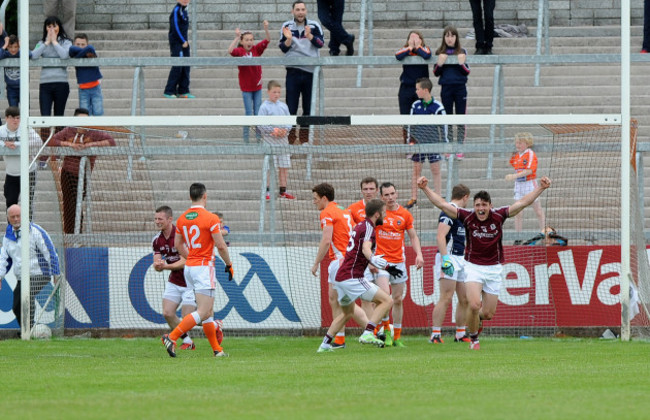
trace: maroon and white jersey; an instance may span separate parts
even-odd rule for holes
[[[166,261],[168,264],[172,264],[180,260],[181,257],[174,245],[176,227],[172,225],[172,231],[169,238],[165,238],[162,231],[155,235],[153,239],[152,244],[154,254],[160,254],[162,259]],[[184,273],[182,269],[175,271],[171,271],[168,281],[171,283],[181,287],[187,287],[184,277]]]
[[[466,229],[466,235],[465,260],[478,265],[496,265],[504,262],[502,239],[503,232],[502,225],[509,216],[509,206],[489,210],[488,218],[484,221],[479,221],[475,211],[459,208],[457,210],[458,219],[462,222]]]
[[[356,225],[350,234],[350,239],[346,251],[345,257],[338,270],[335,280],[341,282],[355,278],[360,279],[364,277],[364,273],[369,263],[368,259],[364,255],[362,250],[364,241],[371,241],[373,251],[376,244],[374,224],[367,219]]]

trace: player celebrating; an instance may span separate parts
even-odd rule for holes
[[[465,274],[463,257],[465,248],[465,226],[457,219],[452,219],[443,212],[440,213],[437,231],[437,242],[438,252],[435,257],[434,278],[439,279],[440,297],[434,308],[432,316],[432,331],[430,342],[434,344],[440,344],[444,343],[441,337],[441,328],[447,309],[455,291],[458,298],[458,305],[455,313],[456,331],[455,342],[469,342],[470,340],[466,333],[465,321],[468,302],[465,289]],[[450,204],[455,207],[465,207],[469,199],[470,189],[462,184],[458,184],[452,188],[452,198]]]
[[[174,245],[175,229],[173,222],[173,213],[171,208],[167,206],[162,206],[155,209],[154,222],[159,231],[154,237],[152,242],[153,252],[153,266],[156,271],[171,270],[163,295],[162,307],[163,315],[172,330],[181,322],[176,314],[177,308],[181,304],[181,313],[183,317],[197,309],[193,290],[187,288],[183,273],[185,259],[181,257]],[[195,345],[186,332],[180,337],[183,338],[182,350],[195,350]]]
[[[184,271],[185,279],[189,287],[194,288],[197,310],[185,316],[171,333],[163,335],[162,339],[168,353],[172,357],[176,357],[176,340],[184,333],[201,323],[206,337],[210,343],[215,357],[227,356],[217,339],[213,314],[214,300],[216,281],[214,267],[214,246],[225,263],[225,270],[231,281],[234,275],[227,246],[220,231],[220,220],[218,216],[206,210],[207,194],[205,185],[196,182],[190,186],[190,198],[193,205],[184,213],[179,218],[176,225],[175,246],[179,253],[186,259]]]
[[[341,312],[341,308],[337,300],[337,294],[334,288],[334,280],[340,265],[344,257],[352,229],[351,216],[349,212],[338,205],[334,200],[334,189],[330,184],[322,183],[312,188],[313,202],[320,212],[320,224],[322,231],[322,235],[315,260],[311,270],[312,274],[316,277],[321,262],[327,253],[329,255],[330,263],[328,269],[328,296],[333,318],[337,317]],[[362,309],[354,304],[354,320],[361,326],[367,324],[367,318]],[[345,348],[345,333],[344,326],[337,333],[333,348]]]
[[[502,264],[504,260],[502,243],[503,225],[507,217],[514,217],[526,207],[532,204],[551,184],[551,180],[547,177],[543,177],[537,187],[512,205],[493,209],[490,196],[486,191],[479,191],[474,197],[474,207],[472,211],[452,206],[427,186],[428,180],[421,176],[418,180],[418,187],[422,189],[431,202],[442,210],[453,219],[459,219],[466,228],[467,242],[465,252],[466,287],[469,306],[467,319],[470,338],[470,350],[480,350],[479,337],[481,320],[490,320],[494,315],[498,301],[498,296],[503,276]]]
[[[423,268],[424,262],[419,239],[413,225],[413,217],[410,212],[397,203],[398,194],[394,185],[387,181],[380,186],[380,197],[386,205],[386,216],[382,225],[377,228],[377,254],[383,256],[391,267],[399,268],[400,276],[391,275],[388,270],[379,270],[376,276],[376,283],[383,290],[389,293],[389,282],[393,301],[392,309],[394,332],[394,338],[391,334],[389,326],[389,313],[386,313],[382,321],[387,346],[393,345],[400,347],[404,347],[401,337],[401,333],[403,317],[403,298],[406,288],[406,283],[408,276],[405,263],[406,261],[404,237],[405,231],[409,237],[416,256],[415,263],[418,269]]]
[[[384,203],[379,200],[372,200],[366,205],[365,212],[367,217],[365,221],[356,225],[351,235],[347,252],[335,278],[334,287],[337,293],[337,298],[342,310],[334,319],[317,352],[324,352],[333,351],[332,346],[333,335],[341,329],[353,315],[357,307],[354,302],[359,298],[376,303],[376,307],[359,340],[363,344],[370,344],[383,348],[385,343],[374,336],[374,330],[383,315],[390,310],[392,303],[390,296],[372,283],[364,280],[364,273],[369,263],[380,269],[388,269],[397,276],[401,274],[397,267],[387,267],[387,261],[372,253],[375,246],[375,226],[381,226],[386,212]]]

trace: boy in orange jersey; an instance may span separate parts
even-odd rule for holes
[[[350,233],[353,228],[352,217],[349,212],[334,202],[334,189],[330,184],[322,183],[312,188],[313,202],[320,212],[320,223],[322,231],[322,236],[311,272],[316,277],[321,263],[326,254],[329,254],[330,263],[328,269],[328,297],[334,319],[342,312],[338,300],[338,295],[333,285],[338,269],[344,258],[350,237]],[[353,318],[359,326],[367,326],[368,320],[362,309],[355,304]],[[344,327],[336,335],[332,348],[345,348],[345,331]]]
[[[531,149],[534,143],[532,134],[528,132],[523,132],[515,134],[515,143],[516,151],[512,156],[509,163],[514,169],[516,173],[506,175],[505,179],[509,181],[515,181],[514,198],[516,202],[532,191],[537,187],[536,172],[538,164],[538,160],[535,152]],[[540,231],[543,231],[545,227],[545,217],[540,201],[536,200],[532,203],[532,207],[537,216],[539,224]],[[515,217],[515,228],[516,232],[521,232],[523,227],[523,217],[522,213],[518,213]],[[519,244],[519,240],[514,244]]]
[[[176,340],[184,333],[190,330],[196,325],[201,324],[216,357],[227,356],[217,339],[213,316],[214,298],[216,283],[214,267],[214,247],[216,246],[220,256],[225,264],[225,270],[232,281],[234,274],[227,246],[221,233],[221,223],[219,217],[205,209],[207,202],[207,194],[205,185],[200,183],[193,183],[190,188],[191,207],[179,217],[176,224],[175,247],[186,260],[184,274],[188,287],[192,287],[195,292],[197,310],[187,315],[169,335],[163,335],[162,340],[170,356],[175,357]]]
[[[387,181],[380,186],[380,197],[386,204],[386,216],[382,225],[376,228],[377,244],[376,255],[381,255],[387,262],[389,266],[393,266],[402,271],[402,276],[393,276],[386,270],[381,270],[374,276],[376,284],[383,290],[392,294],[393,302],[392,314],[393,318],[394,338],[391,334],[389,326],[389,314],[387,313],[382,322],[386,336],[385,345],[390,346],[404,347],[401,337],[401,333],[403,317],[403,298],[408,278],[408,272],[406,267],[405,244],[404,238],[406,232],[410,239],[411,244],[416,254],[415,264],[418,269],[423,268],[424,262],[419,239],[413,225],[413,217],[409,211],[397,203],[398,194],[394,185]]]

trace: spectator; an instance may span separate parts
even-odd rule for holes
[[[42,67],[39,88],[39,99],[40,111],[42,116],[52,116],[52,106],[54,110],[54,116],[63,116],[70,91],[66,67]],[[55,16],[51,16],[45,19],[43,26],[43,35],[42,40],[38,42],[32,53],[32,58],[36,59],[41,57],[67,59],[69,58],[69,50],[72,44],[59,18]],[[44,140],[48,138],[41,133]]]
[[[267,85],[269,99],[264,102],[260,108],[260,115],[277,115],[275,116],[289,115],[289,111],[287,105],[279,100],[281,93],[281,86],[279,82],[272,80]],[[279,185],[279,197],[292,200],[296,197],[287,192],[287,187],[288,171],[291,166],[290,155],[286,154],[277,155],[273,154],[274,164],[278,171]],[[259,126],[265,143],[272,145],[288,145],[288,133],[291,127],[289,126],[280,127],[266,126]],[[270,194],[268,184],[270,179],[268,177],[266,199],[270,200]]]
[[[259,110],[262,102],[262,66],[238,66],[238,72],[239,84],[242,94],[244,105],[246,115],[258,115]],[[239,28],[235,30],[236,36],[230,45],[228,51],[231,56],[236,57],[260,57],[267,47],[270,41],[269,25],[267,20],[263,20],[263,24],[265,33],[265,39],[256,44],[252,32],[248,31],[241,32]],[[249,127],[245,126],[243,130],[243,138],[245,143],[249,143]]]
[[[88,110],[90,115],[95,116],[101,116],[104,114],[103,105],[103,97],[101,83],[102,75],[98,66],[92,66],[90,67],[75,67],[76,76],[79,87],[79,107]],[[70,57],[77,58],[96,58],[97,54],[93,46],[89,45],[87,35],[83,33],[75,34],[74,44],[69,51]]]
[[[429,160],[435,191],[439,193],[442,186],[440,165],[441,155],[436,153],[417,153],[412,156],[413,168],[411,191],[411,198],[404,207],[408,209],[412,208],[417,202],[417,179],[421,176],[422,163]],[[445,115],[446,113],[442,104],[434,99],[431,92],[433,86],[431,80],[427,78],[420,78],[416,84],[416,92],[419,99],[412,104],[411,115]],[[413,125],[408,128],[409,141],[412,145],[416,143],[423,144],[428,144],[448,141],[446,125]]]
[[[650,0],[644,0],[644,18],[643,41],[642,46],[641,53],[650,53]]]
[[[35,223],[24,223],[29,228],[30,248],[30,287],[31,293],[30,300],[30,323],[33,323],[35,310],[34,298],[49,281],[53,275],[55,282],[59,282],[60,270],[58,255],[50,237],[45,230]],[[9,270],[13,267],[17,280],[16,286],[13,292],[13,312],[19,325],[21,325],[21,308],[22,304],[21,293],[21,234],[22,230],[21,215],[21,208],[17,205],[13,205],[7,209],[7,217],[9,224],[2,242],[2,248],[0,252],[0,287]]]
[[[319,57],[319,51],[324,44],[322,28],[318,22],[307,19],[307,8],[303,1],[298,0],[293,3],[292,9],[293,19],[283,22],[279,47],[287,58],[294,57]],[[302,105],[303,115],[310,115],[311,109],[311,100],[314,66],[293,66],[287,66],[286,81],[286,103],[291,115],[297,115],[299,100],[302,95]]]
[[[342,24],[345,5],[345,0],[317,0],[318,13],[318,17],[320,21],[330,32],[329,52],[331,56],[338,56],[340,53],[340,46],[343,45],[347,48],[346,55],[349,56],[354,55],[354,44],[355,36],[346,31]]]
[[[5,67],[4,77],[6,85],[7,97],[9,106],[19,106],[20,100],[20,67]],[[8,36],[7,46],[0,51],[0,59],[11,58],[20,58],[20,46],[18,37],[15,35]]]
[[[505,179],[509,181],[514,181],[515,185],[514,190],[514,197],[516,202],[521,199],[527,194],[531,192],[537,188],[536,173],[538,162],[537,156],[532,149],[534,142],[532,134],[528,132],[524,132],[515,134],[515,144],[516,152],[512,156],[509,162],[515,171],[515,173],[506,175]],[[545,226],[545,214],[539,201],[535,200],[532,204],[533,209],[537,215],[540,231],[543,231]],[[516,232],[521,232],[523,227],[523,220],[522,213],[518,213],[515,217],[515,228]]]
[[[441,86],[441,101],[445,109],[446,115],[454,114],[454,107],[456,114],[466,114],[467,102],[467,89],[466,85],[470,71],[469,65],[465,62],[467,53],[465,49],[461,48],[457,29],[452,26],[447,26],[443,32],[442,42],[436,53],[438,57],[437,62],[434,66],[434,75],[440,78],[438,82]],[[465,134],[465,125],[459,125],[456,129],[457,141],[460,145],[464,142]],[[446,61],[449,55],[453,55],[457,56],[458,64],[447,64]],[[461,161],[464,157],[464,153],[457,153],[456,158]],[[449,140],[453,140],[453,134],[451,134]]]
[[[61,170],[60,181],[63,198],[63,215],[64,233],[69,234],[75,233],[74,231],[75,227],[77,196],[81,156],[65,156]],[[107,133],[102,131],[92,130],[81,127],[67,127],[55,134],[50,142],[50,146],[69,147],[77,151],[92,147],[100,147],[115,146],[115,140]],[[74,111],[74,116],[85,117],[89,116],[88,110],[79,108]],[[97,156],[89,156],[90,164],[90,169],[92,172]],[[86,192],[86,183],[84,183],[83,197],[85,198]],[[83,220],[80,220],[81,227]]]
[[[417,101],[418,97],[415,92],[416,81],[421,78],[429,78],[429,70],[427,64],[405,64],[400,78],[400,85],[398,95],[400,114],[405,115],[410,114],[413,103]],[[419,31],[414,30],[409,32],[405,45],[395,54],[396,59],[400,61],[409,56],[419,56],[427,60],[431,57],[431,50],[426,45],[423,36]],[[405,128],[403,134],[404,142],[408,144],[408,136]]]
[[[494,34],[494,21],[493,14],[495,7],[496,0],[469,0],[471,6],[473,17],[473,24],[475,32],[476,50],[476,55],[491,55],[492,51]]]
[[[6,201],[6,208],[18,203],[20,192],[20,155],[8,155],[4,156],[6,173],[4,187],[4,194]],[[19,126],[20,126],[20,108],[14,106],[10,106],[5,110],[6,124],[0,127],[0,145],[9,149],[18,149],[21,147]],[[34,162],[29,169],[29,187],[30,219],[32,219],[33,200],[36,178],[37,165]],[[42,143],[40,138],[34,129],[28,128],[29,137],[28,146],[30,150],[30,162],[33,157],[32,156]]]
[[[178,4],[174,8],[170,15],[169,21],[170,25],[168,36],[171,55],[173,57],[190,57],[190,50],[188,38],[189,19],[187,9],[190,0],[178,0]],[[196,98],[190,92],[190,66],[173,66],[170,70],[167,83],[164,92],[164,97],[169,98]]]
[[[76,10],[76,4],[77,0],[43,0],[43,10],[45,18],[52,16],[62,16],[65,23],[63,25],[67,30],[69,34],[74,35],[76,28],[76,22],[75,18]]]
[[[553,246],[568,246],[568,239],[558,234],[556,230],[552,227],[546,226],[542,231],[534,237],[522,243],[522,245],[530,245]]]

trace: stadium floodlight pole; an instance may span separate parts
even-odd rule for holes
[[[29,248],[30,243],[29,214],[30,203],[29,187],[30,177],[26,175],[29,173],[29,137],[28,127],[29,107],[29,41],[29,5],[28,0],[19,0],[18,9],[19,39],[25,40],[20,45],[20,112],[22,116],[19,127],[20,137],[22,141],[22,147],[20,147],[20,173],[24,175],[20,177],[21,231],[21,271],[20,275],[21,291],[21,336],[22,340],[29,340],[31,327],[30,322],[30,261]]]
[[[621,321],[621,327],[620,340],[629,342],[630,336],[630,294],[630,286],[629,282],[631,270],[630,227],[631,220],[630,215],[630,129],[631,119],[630,106],[630,0],[621,0],[621,7],[621,128],[621,264],[620,287]]]

